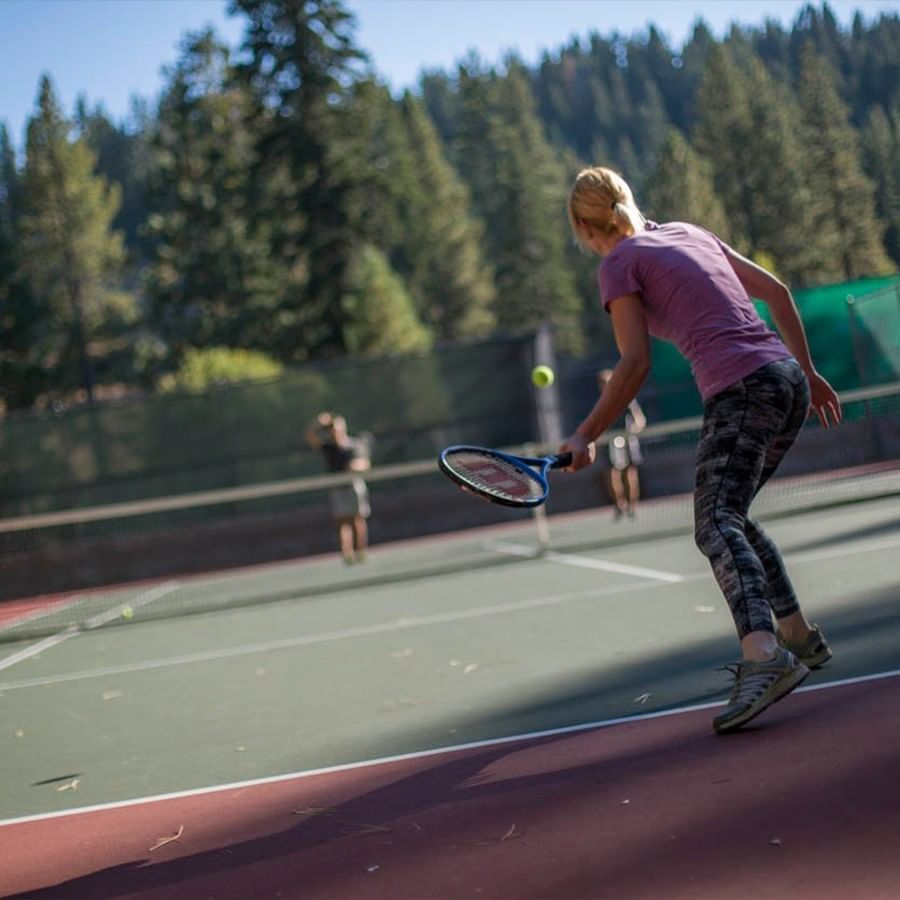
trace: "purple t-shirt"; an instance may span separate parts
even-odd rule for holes
[[[790,353],[777,335],[763,322],[725,255],[722,242],[707,230],[686,223],[674,222],[659,225],[648,221],[645,230],[621,241],[602,262],[598,275],[602,303],[607,310],[611,301],[627,293],[638,293],[645,310],[649,331],[653,336],[672,342],[689,362],[699,390],[704,400],[770,362],[791,357]]]

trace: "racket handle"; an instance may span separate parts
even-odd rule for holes
[[[564,468],[570,465],[572,461],[572,455],[571,451],[566,453],[560,454],[554,457],[552,462],[550,468]]]

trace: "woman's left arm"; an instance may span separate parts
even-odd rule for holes
[[[841,404],[837,394],[825,378],[820,375],[813,364],[803,323],[790,290],[771,273],[739,254],[731,248],[723,244],[724,251],[735,273],[749,296],[758,298],[768,305],[775,324],[786,346],[803,369],[809,381],[811,393],[811,405],[824,427],[839,423],[842,418]]]

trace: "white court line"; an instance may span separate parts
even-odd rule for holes
[[[127,673],[195,663],[216,661],[221,659],[386,633],[420,627],[566,603],[574,600],[613,595],[627,592],[646,591],[665,586],[668,582],[640,583],[567,593],[528,600],[416,618],[404,618],[381,624],[239,646],[178,656],[158,658],[123,665],[4,683],[0,683],[0,692]],[[785,556],[787,563],[804,563],[900,547],[900,540],[877,540],[864,545],[835,550],[813,551]],[[682,584],[712,578],[708,570],[680,575]],[[33,655],[41,650],[30,648]]]
[[[851,542],[842,549],[833,548],[822,550],[815,550],[785,555],[784,560],[789,563],[802,563],[855,555],[900,547],[900,538],[885,540],[875,540],[864,543],[859,543],[855,545]]]
[[[119,618],[128,606],[135,610],[177,590],[180,585],[176,582],[168,582],[147,591],[138,594],[128,603],[120,604],[114,608],[85,621],[84,629],[92,630],[114,619]],[[80,633],[82,629],[75,625],[71,625],[61,631],[0,661],[0,671],[35,656],[46,650],[58,645]]]
[[[569,554],[564,554],[553,551],[549,551],[544,554],[544,558],[557,563],[573,566],[600,570],[650,579],[670,583],[676,583],[684,581],[684,576],[675,573],[665,572],[645,567],[639,567]]]
[[[56,634],[20,651],[0,660],[0,670],[8,668],[16,664],[32,657],[48,649],[61,643],[78,634],[77,626],[70,626],[69,628]]]
[[[605,728],[617,725],[681,715],[722,706],[726,701],[720,700],[706,703],[620,717],[558,728],[478,741],[349,763],[225,784],[99,804],[73,809],[0,820],[0,827],[104,811],[241,789],[322,775],[334,774],[394,763],[423,759],[439,755],[523,742]],[[900,668],[880,673],[850,678],[796,689],[795,694],[836,688],[892,678],[900,676]]]
[[[530,556],[534,558],[567,565],[634,576],[671,583],[677,583],[684,580],[684,576],[669,572],[617,563],[598,559],[553,551],[546,551],[537,557],[534,550],[526,546],[500,541],[489,540],[484,542],[485,547],[501,553],[518,556]]]
[[[644,591],[663,586],[661,582],[656,584],[639,583],[622,586],[609,586],[451,612],[419,617],[401,618],[390,622],[238,646],[177,656],[159,658],[121,665],[4,683],[0,683],[0,692],[154,669],[222,659],[368,636],[531,609],[563,604],[575,600],[612,595],[634,591]],[[707,573],[695,575],[688,580],[698,580],[709,577]]]

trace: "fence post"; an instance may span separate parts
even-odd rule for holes
[[[860,387],[865,386],[866,382],[866,370],[859,323],[855,306],[856,301],[854,295],[847,295],[846,301],[854,356]]]

